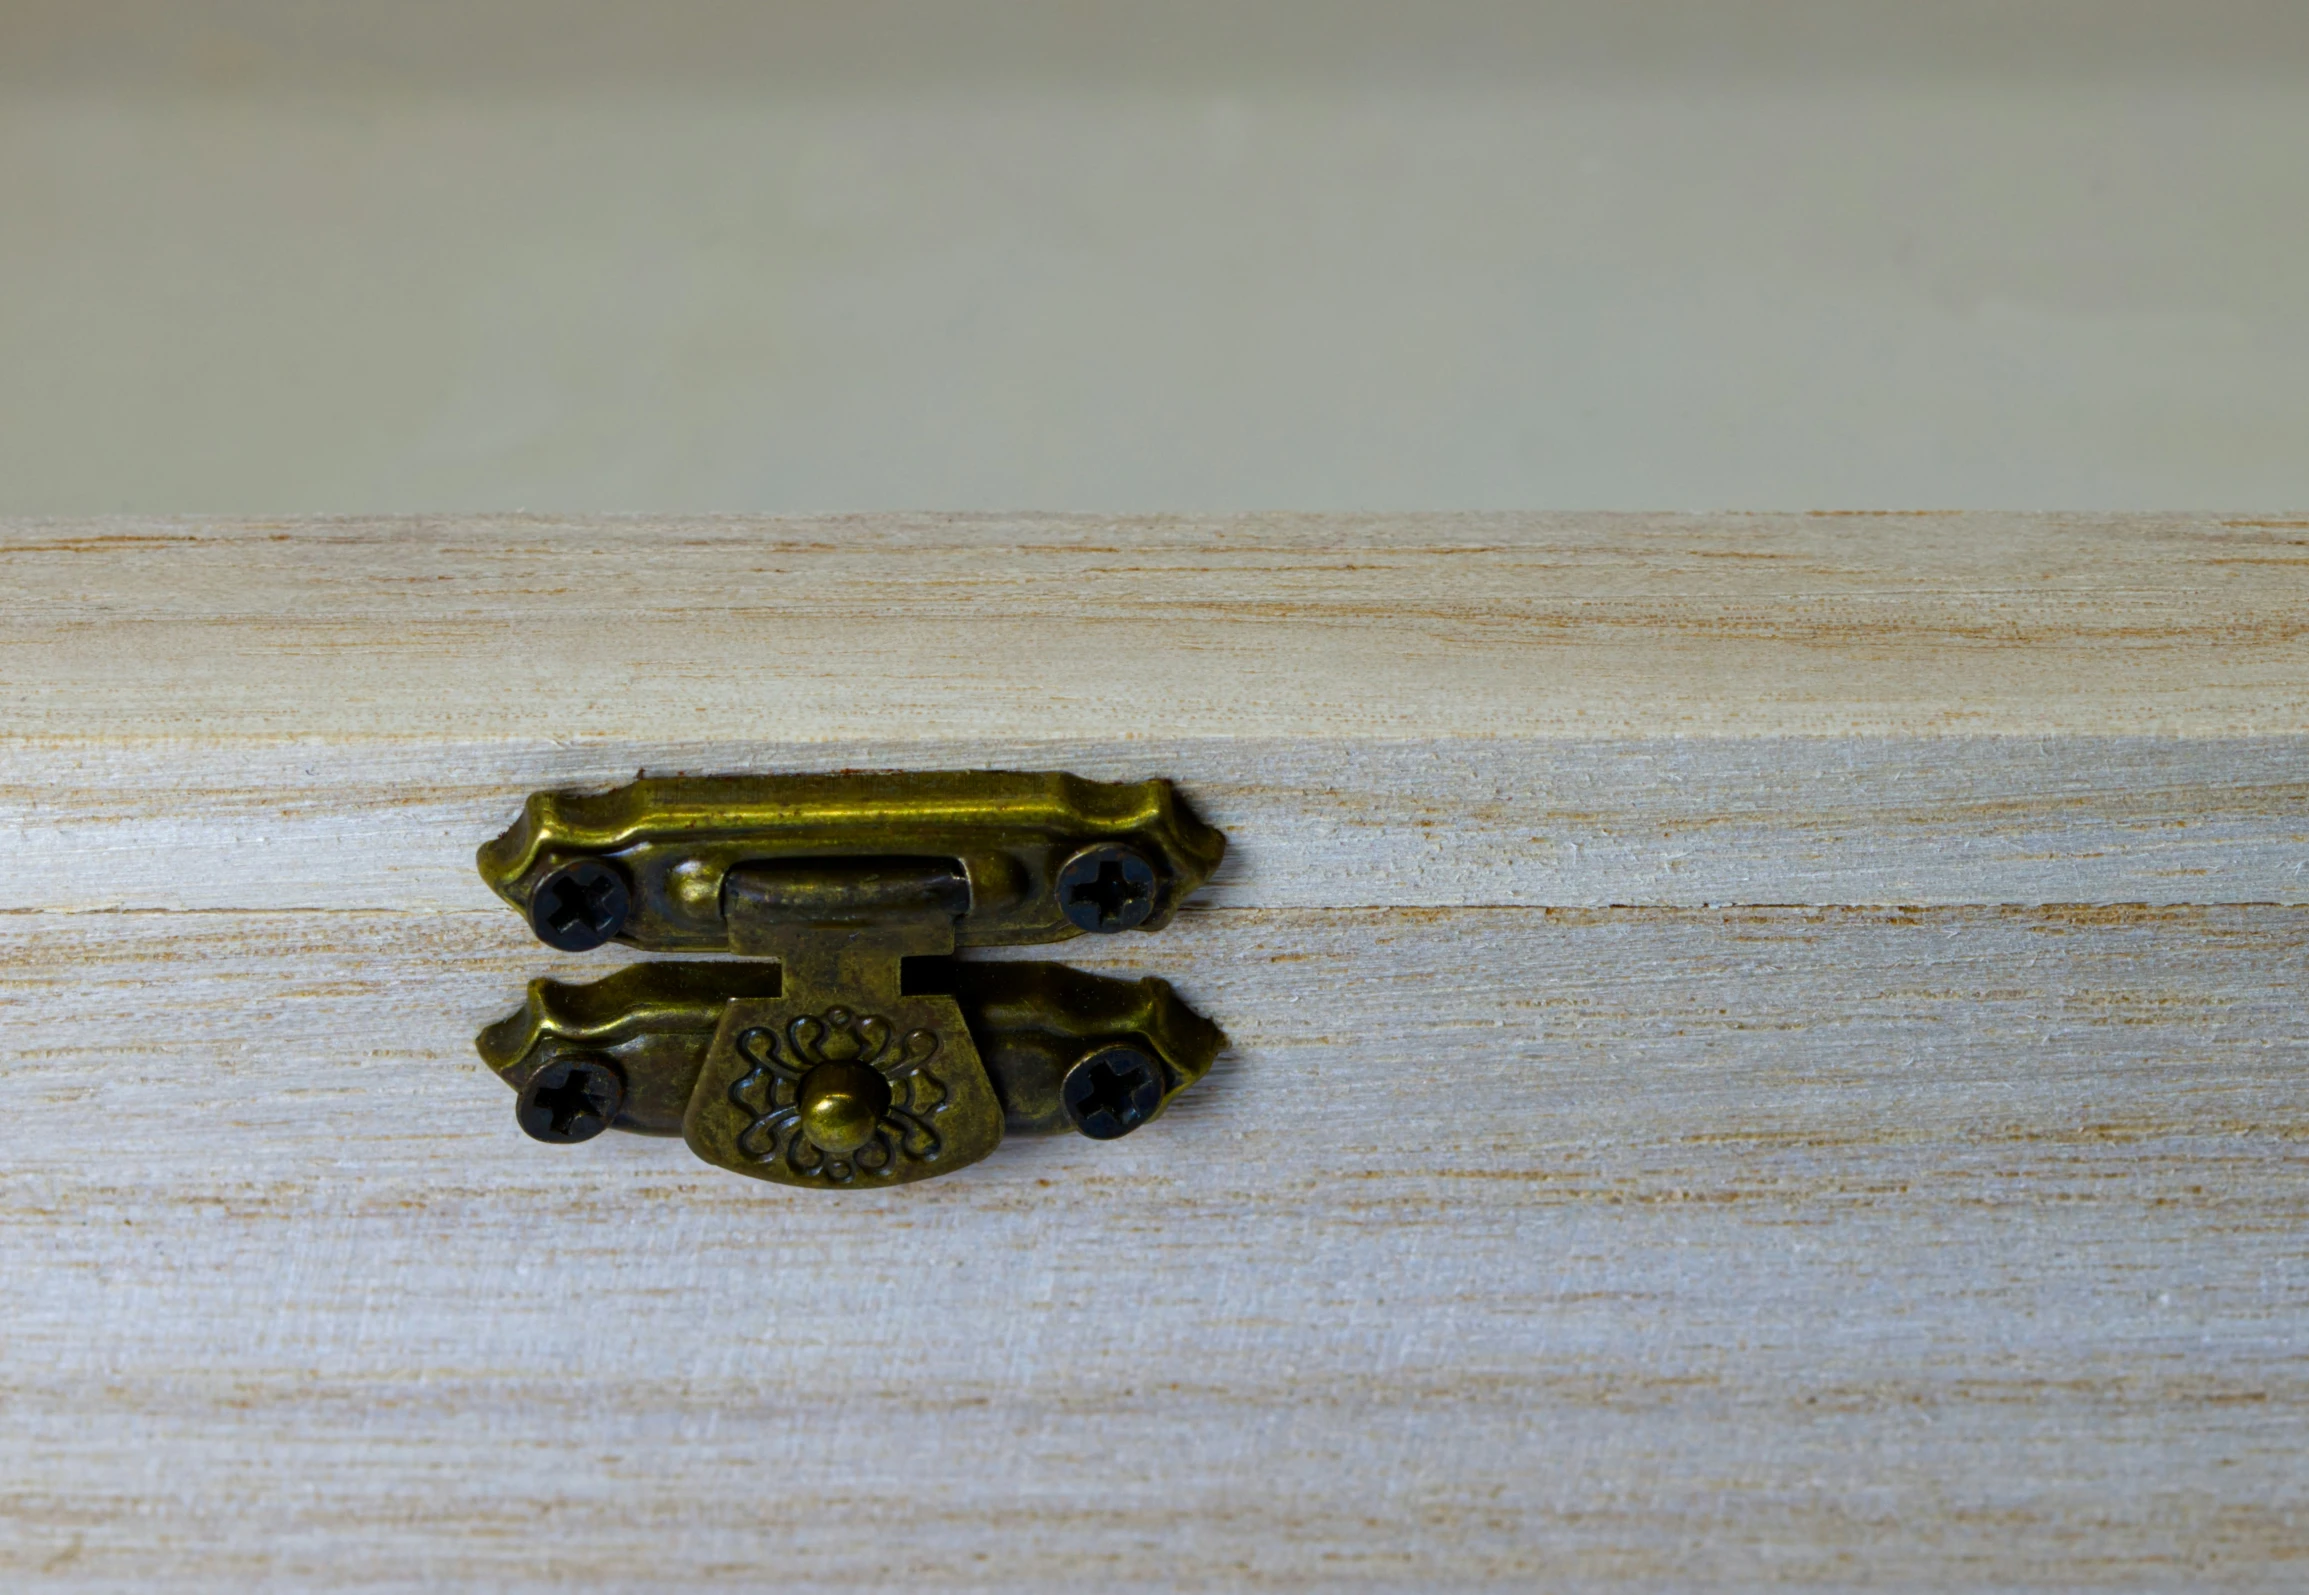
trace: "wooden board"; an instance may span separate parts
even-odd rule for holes
[[[1238,843],[1219,901],[1298,906],[1782,902],[2309,901],[2309,521],[2201,518],[1456,516],[1245,520],[407,521],[17,523],[0,536],[0,658],[6,670],[0,832],[22,839],[17,901],[37,907],[482,906],[469,854],[536,786],[618,782],[637,771],[1061,765],[1097,776],[1176,775]]]
[[[14,867],[0,950],[11,1124],[0,1180],[0,1570],[18,1587],[85,1588],[1344,1587],[2293,1588],[2309,1551],[2309,1157],[2309,879],[2309,526],[1965,517],[1139,522],[21,524],[0,530],[0,791]],[[1236,1046],[1167,1119],[1125,1142],[1014,1141],[974,1170],[905,1191],[825,1199],[719,1176],[667,1141],[526,1142],[469,1041],[535,975],[609,968],[541,948],[478,886],[469,856],[531,786],[666,770],[985,762],[1175,776],[1237,843],[1226,877],[1162,936],[1069,945],[1075,963],[1173,977]]]

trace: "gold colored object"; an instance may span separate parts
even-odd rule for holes
[[[1131,980],[1095,975],[1053,963],[1004,960],[933,965],[909,981],[952,998],[961,1011],[1012,1133],[1050,1133],[1071,1129],[1062,1098],[1063,1079],[1080,1061],[1117,1046],[1137,1047],[1153,1056],[1168,1100],[1204,1076],[1225,1041],[1219,1029],[1187,1006],[1166,981],[1151,977]],[[611,1060],[629,1085],[617,1128],[644,1134],[677,1135],[727,1007],[779,995],[778,966],[727,961],[633,964],[597,982],[572,984],[543,979],[532,982],[523,1008],[482,1032],[477,1046],[485,1062],[518,1092],[536,1072],[562,1057],[589,1056]]]
[[[480,851],[483,876],[551,944],[575,950],[617,938],[648,949],[713,947],[757,962],[640,964],[583,987],[536,981],[525,1009],[481,1033],[481,1056],[527,1100],[542,1070],[566,1099],[573,1071],[588,1072],[598,1115],[523,1116],[542,1139],[580,1139],[606,1126],[681,1135],[703,1160],[755,1177],[818,1189],[899,1184],[952,1171],[988,1154],[1008,1129],[1112,1137],[1138,1128],[1207,1071],[1225,1039],[1160,980],[1120,981],[1041,963],[972,963],[952,957],[960,946],[1043,942],[1092,931],[1161,927],[1219,863],[1225,840],[1180,806],[1168,783],[1102,784],[1067,776],[975,773],[645,780],[606,795],[535,794],[518,825]]]
[[[891,1083],[870,1064],[856,1061],[822,1061],[796,1080],[799,1133],[825,1153],[837,1157],[852,1157],[866,1147],[895,1105]]]
[[[955,924],[958,947],[1048,943],[1079,934],[1053,886],[1064,863],[1094,842],[1123,846],[1148,859],[1159,880],[1151,910],[1134,928],[1161,929],[1183,899],[1207,880],[1224,853],[1225,837],[1187,813],[1168,782],[1098,783],[1060,773],[961,772],[643,779],[604,794],[538,793],[528,799],[521,822],[479,851],[480,873],[496,893],[529,916],[536,888],[562,866],[580,859],[611,861],[623,874],[632,905],[615,939],[657,951],[724,950],[729,944],[724,884],[733,866],[788,860],[946,861],[967,880],[967,905]]]

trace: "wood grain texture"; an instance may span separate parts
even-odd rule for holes
[[[0,525],[0,1019],[10,1119],[0,1183],[0,1583],[44,1589],[1455,1588],[2295,1589],[2309,1560],[2309,1019],[2309,522],[1989,517],[1256,518],[1244,520],[115,522]],[[1162,1123],[1121,1143],[1019,1140],[951,1180],[830,1200],[717,1175],[668,1141],[529,1144],[469,1039],[538,973],[580,979],[617,961],[552,954],[484,894],[470,858],[530,788],[668,771],[1003,765],[1173,777],[1234,842],[1226,873],[1161,936],[1070,943],[1071,962],[1173,978],[1235,1046]]]
[[[531,789],[677,771],[1057,765],[1100,776],[1175,775],[1239,845],[1217,901],[1260,906],[2309,901],[2309,521],[1981,516],[1941,517],[1544,516],[554,521],[517,518],[382,521],[13,523],[0,528],[1,834],[17,843],[13,900],[37,907],[481,907],[469,852]]]
[[[921,1189],[825,1201],[717,1176],[670,1142],[617,1137],[565,1152],[524,1142],[467,1040],[547,958],[505,916],[21,915],[0,923],[16,1105],[0,1222],[10,1292],[0,1564],[47,1587],[759,1587],[1464,1587],[2292,1587],[2309,1546],[2300,1428],[2309,1411],[2309,1043],[2297,1001],[2309,912],[2231,909],[1207,912],[1096,965],[1162,969],[1235,1030],[1237,1051],[1161,1125],[1119,1144],[1032,1140]]]

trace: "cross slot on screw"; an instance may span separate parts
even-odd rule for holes
[[[630,909],[630,892],[623,873],[614,864],[587,858],[556,869],[539,882],[531,897],[531,920],[538,938],[561,951],[590,951],[613,939],[623,928]]]
[[[586,1141],[608,1129],[623,1108],[624,1080],[615,1065],[605,1058],[577,1055],[556,1058],[539,1068],[524,1087],[516,1103],[516,1118],[522,1129],[535,1139],[557,1145]]]
[[[1133,1131],[1152,1117],[1162,1104],[1162,1078],[1152,1057],[1133,1046],[1112,1046],[1089,1055],[1068,1071],[1060,1089],[1064,1106],[1081,1134],[1094,1139],[1116,1139]]]
[[[1141,926],[1154,911],[1158,880],[1150,863],[1136,851],[1114,844],[1100,844],[1081,850],[1066,861],[1057,878],[1059,904],[1069,920],[1086,931],[1114,933]]]

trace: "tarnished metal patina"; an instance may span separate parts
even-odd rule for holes
[[[489,886],[544,933],[591,924],[589,946],[612,939],[652,951],[732,950],[725,879],[734,867],[782,862],[945,863],[960,872],[967,894],[954,924],[957,947],[1059,942],[1090,928],[1159,930],[1216,868],[1226,847],[1223,835],[1188,814],[1167,781],[1101,784],[1064,774],[909,772],[884,774],[644,779],[603,794],[539,793],[529,798],[521,822],[479,851],[480,870]],[[1111,849],[1082,880],[1071,880],[1063,902],[1058,880],[1071,860],[1094,849]],[[1106,925],[1086,926],[1069,916],[1069,907],[1109,909]],[[587,916],[619,896],[625,907],[595,922]]]
[[[514,829],[480,850],[483,877],[552,946],[578,951],[614,939],[648,950],[715,949],[749,961],[639,963],[589,985],[535,981],[524,1009],[481,1033],[481,1056],[519,1093],[520,1123],[541,1140],[578,1141],[608,1127],[682,1136],[703,1160],[750,1176],[817,1189],[894,1185],[949,1172],[991,1153],[1007,1129],[1113,1138],[1139,1127],[1207,1071],[1225,1039],[1161,981],[1100,978],[1054,964],[958,960],[959,947],[1043,943],[1085,933],[1160,928],[1219,864],[1225,838],[1186,812],[1167,783],[1099,784],[1062,774],[964,773],[645,780],[604,795],[537,793]]]

